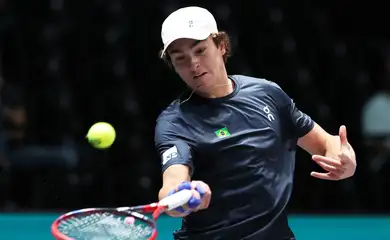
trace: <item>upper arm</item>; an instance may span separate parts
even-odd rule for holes
[[[284,134],[290,139],[298,139],[304,136],[308,133],[314,129],[315,123],[308,115],[299,110],[294,101],[293,101],[276,83],[273,88],[273,97],[277,103],[280,113],[282,121],[283,129]]]
[[[157,122],[155,133],[155,146],[158,153],[161,159],[161,168],[163,175],[163,182],[171,181],[168,179],[173,179],[173,181],[185,181],[189,179],[192,174],[194,170],[192,159],[192,153],[191,148],[187,142],[183,139],[182,135],[185,135],[179,127],[175,126],[170,122],[161,120]]]
[[[297,139],[297,145],[306,151],[311,154],[325,154],[327,141],[330,136],[325,130],[316,123],[306,114],[299,110],[294,102],[281,88],[277,86],[277,98],[281,103],[281,108],[282,114],[284,121],[284,128],[288,136],[293,139]]]

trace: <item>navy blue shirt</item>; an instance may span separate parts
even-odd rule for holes
[[[155,145],[162,159],[162,171],[175,164],[187,165],[191,171],[191,179],[205,182],[210,186],[212,193],[211,203],[208,209],[192,213],[183,219],[182,227],[174,233],[175,239],[213,240],[267,239],[273,240],[284,239],[293,239],[294,236],[288,225],[285,209],[291,195],[297,140],[309,132],[314,126],[313,120],[297,108],[291,98],[275,83],[267,80],[238,75],[228,76],[234,82],[234,91],[225,97],[213,99],[206,99],[195,94],[187,101],[182,101],[189,96],[183,96],[169,105],[158,117],[155,132]]]

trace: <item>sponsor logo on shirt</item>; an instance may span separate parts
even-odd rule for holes
[[[176,146],[174,146],[165,151],[162,155],[162,165],[164,165],[169,161],[174,158],[178,157],[178,151]]]

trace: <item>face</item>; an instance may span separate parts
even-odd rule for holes
[[[208,91],[211,91],[212,87],[219,84],[219,80],[224,77],[224,72],[226,72],[223,57],[226,51],[226,50],[222,43],[221,46],[217,47],[212,38],[210,37],[202,41],[198,41],[191,39],[179,39],[173,42],[169,47],[167,51],[170,57],[175,70],[186,84],[193,89],[197,89],[197,91],[205,94],[206,96]]]

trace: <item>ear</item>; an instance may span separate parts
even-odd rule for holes
[[[226,48],[225,44],[223,44],[221,43],[218,48],[221,53],[222,56],[226,54]]]

